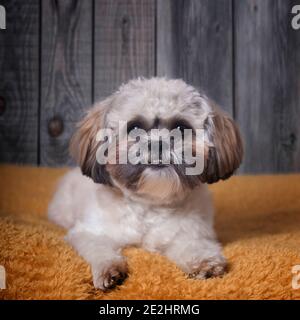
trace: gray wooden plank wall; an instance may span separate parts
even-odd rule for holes
[[[83,113],[84,109],[89,107],[92,103],[92,44],[93,26],[92,1],[68,0],[59,1],[47,0],[42,0],[42,13],[41,74],[41,96],[40,157],[40,163],[43,165],[55,166],[60,165],[70,164],[69,149],[68,147],[71,134],[74,130],[75,125],[78,121]]]
[[[159,76],[178,77],[182,78],[189,83],[203,90],[231,114],[233,113],[232,76],[233,69],[232,48],[232,5],[231,0],[220,0],[216,1],[206,0],[202,1],[194,0],[158,0],[157,51],[157,72]]]
[[[292,29],[291,24],[291,8],[298,1],[251,0],[235,1],[235,68],[236,72],[235,81],[235,96],[236,118],[242,128],[246,147],[246,156],[241,171],[262,173],[269,172],[287,172],[300,171],[300,32]]]
[[[6,8],[6,30],[0,30],[0,158],[1,162],[5,162],[24,163],[28,164],[32,163],[36,164],[38,160],[38,128],[39,92],[39,21],[40,4],[38,0],[30,0],[26,1],[14,0],[5,0],[0,3]]]
[[[7,30],[0,30],[0,162],[25,163],[54,166],[68,165],[72,163],[68,155],[68,143],[77,121],[88,107],[96,100],[101,99],[113,92],[121,83],[138,76],[158,76],[179,77],[204,90],[239,122],[246,145],[246,156],[240,172],[246,173],[291,172],[300,171],[300,32],[291,28],[291,7],[298,2],[294,0],[93,0],[2,0],[7,12]]]
[[[107,0],[95,0],[95,35],[94,39],[95,49],[95,59],[94,96],[95,100],[104,98],[116,90],[122,83],[139,76],[150,77],[155,75],[155,1],[151,0],[119,0],[115,1]]]

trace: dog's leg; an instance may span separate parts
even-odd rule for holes
[[[104,291],[122,283],[127,276],[128,269],[126,259],[121,254],[121,247],[111,238],[105,235],[97,235],[86,230],[82,228],[74,228],[69,231],[66,237],[66,239],[91,266],[93,278],[93,282],[95,287]]]
[[[226,260],[222,254],[221,247],[216,240],[203,237],[197,237],[197,239],[191,239],[186,233],[178,236],[166,250],[165,255],[172,260],[186,273],[192,278],[201,279],[212,277],[222,276],[226,272],[227,266]]]

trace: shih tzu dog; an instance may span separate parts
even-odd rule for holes
[[[49,219],[69,230],[65,239],[91,264],[94,287],[105,290],[122,283],[128,272],[126,260],[120,251],[127,246],[139,246],[147,250],[160,253],[172,260],[188,275],[197,279],[220,276],[226,272],[226,262],[213,228],[213,203],[206,183],[213,183],[231,176],[241,163],[243,152],[242,142],[239,131],[233,120],[204,95],[180,80],[169,80],[162,78],[136,79],[120,87],[118,91],[93,107],[79,125],[72,139],[70,150],[80,167],[72,170],[63,178],[49,207]],[[191,151],[189,158],[199,160],[198,171],[190,172],[195,167],[185,153],[186,149]],[[169,138],[176,137],[175,131],[180,142],[175,144],[174,139],[161,139],[163,130]],[[156,141],[157,148],[152,150],[152,141]],[[183,144],[188,145],[183,151]]]

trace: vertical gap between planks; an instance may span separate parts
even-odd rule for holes
[[[158,74],[158,66],[157,62],[158,48],[158,4],[158,0],[154,0],[154,76],[156,77]]]
[[[95,1],[97,0],[92,0],[92,42],[91,47],[92,45],[91,52],[91,60],[92,58],[91,67],[91,98],[92,106],[95,102],[95,22],[96,18],[95,5],[96,7]]]
[[[236,119],[236,86],[236,70],[235,66],[236,50],[236,46],[235,27],[235,0],[231,0],[231,6],[232,26],[232,116],[235,121]]]
[[[37,118],[38,116],[37,123],[37,165],[40,166],[41,164],[41,118],[42,98],[42,0],[39,0],[39,63],[38,61],[39,69],[38,73],[39,71],[38,79],[39,83],[38,88],[39,91],[38,96],[38,105]]]

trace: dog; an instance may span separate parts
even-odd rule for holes
[[[153,78],[148,79],[138,78],[125,83],[112,95],[92,107],[80,123],[71,140],[70,151],[79,166],[66,174],[62,179],[52,201],[49,206],[49,219],[68,230],[66,239],[91,266],[94,287],[105,291],[122,283],[128,274],[128,266],[121,249],[130,246],[139,246],[151,252],[158,252],[173,261],[189,276],[198,279],[221,276],[227,271],[227,263],[213,228],[213,203],[207,185],[230,177],[240,165],[243,155],[243,145],[239,130],[233,119],[219,108],[212,100],[198,90],[179,79]],[[151,163],[100,163],[97,159],[97,153],[105,143],[99,138],[98,131],[107,127],[114,137],[105,142],[109,145],[119,134],[118,124],[122,121],[126,122],[128,132],[140,129],[147,134],[154,128],[176,129],[182,133],[186,129],[192,130],[193,138],[196,128],[203,131],[203,168],[200,173],[192,175],[184,174],[188,166],[185,162],[164,164],[160,160],[156,166]],[[122,138],[116,145],[121,149],[124,142]],[[197,143],[192,137],[191,143],[193,151]]]

